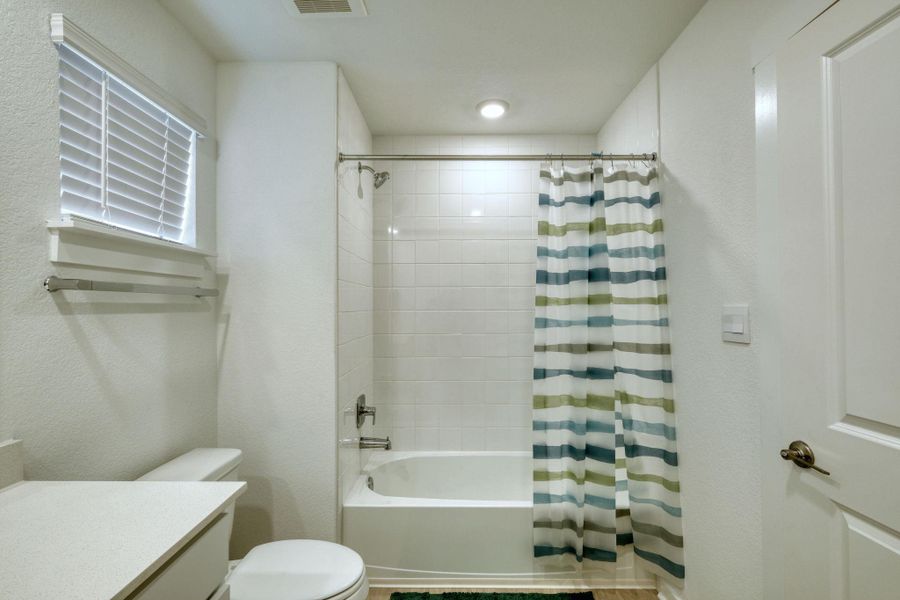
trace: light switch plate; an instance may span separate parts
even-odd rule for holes
[[[749,308],[748,304],[729,304],[723,306],[722,311],[721,324],[722,338],[724,341],[737,343],[749,344],[751,340],[750,335]]]

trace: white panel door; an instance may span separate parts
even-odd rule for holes
[[[808,443],[815,455],[815,465],[830,472],[830,476],[783,461],[783,514],[785,599],[900,600],[900,5],[897,0],[841,0],[798,33],[776,54],[778,142],[778,222],[774,245],[782,260],[774,273],[780,297],[774,302],[780,327],[781,372],[779,382],[785,449],[793,439]]]

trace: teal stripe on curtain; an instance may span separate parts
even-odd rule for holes
[[[533,431],[542,431],[558,429],[566,429],[579,435],[583,435],[588,432],[598,432],[609,433],[614,432],[613,426],[607,423],[592,421],[588,421],[585,423],[577,423],[571,420],[561,421],[537,421],[533,422]]]
[[[615,562],[616,558],[616,552],[603,549],[579,546],[562,546],[558,547],[552,546],[536,546],[534,548],[534,553],[535,557],[541,557],[554,556],[566,554],[574,555],[580,563],[584,558],[591,560],[609,562]]]
[[[684,577],[676,434],[668,326],[665,251],[656,169],[614,172],[604,177],[601,168],[549,168],[541,168],[536,272],[533,448],[534,470],[534,555],[542,560],[615,562],[619,545],[634,544],[636,556],[654,573],[679,579]]]
[[[596,244],[589,246],[575,246],[556,249],[552,249],[545,246],[537,246],[537,257],[545,257],[562,258],[592,256],[607,254],[611,257],[618,258],[648,258],[655,259],[665,255],[665,248],[661,245],[651,246],[640,246],[626,247],[610,250],[606,244]]]

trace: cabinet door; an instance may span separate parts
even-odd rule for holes
[[[159,570],[153,577],[130,596],[128,600],[207,600],[215,592],[221,592],[219,588],[227,575],[229,531],[228,521],[223,513]],[[224,598],[229,598],[226,589]]]

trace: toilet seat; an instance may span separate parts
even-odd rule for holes
[[[285,540],[260,545],[254,548],[237,565],[228,578],[232,600],[365,600],[368,590],[368,585],[363,561],[357,553],[350,549],[334,543],[315,540]]]

